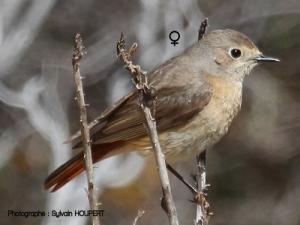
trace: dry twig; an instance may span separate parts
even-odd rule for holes
[[[76,98],[80,112],[80,123],[81,133],[83,141],[85,165],[86,175],[87,173],[88,189],[88,197],[91,210],[97,210],[98,208],[97,199],[96,194],[94,190],[93,177],[93,166],[90,136],[88,126],[87,117],[87,113],[83,90],[82,79],[80,72],[80,62],[84,54],[84,47],[83,47],[81,35],[77,33],[75,36],[75,43],[72,61],[74,76],[76,87]],[[99,217],[92,216],[93,225],[100,225]]]
[[[196,208],[196,215],[195,224],[198,225],[208,225],[210,217],[212,214],[210,211],[209,204],[206,199],[206,195],[207,187],[210,186],[206,184],[206,151],[204,151],[197,156],[197,163],[198,173],[196,177],[196,183],[198,191],[197,195],[195,196]]]
[[[206,31],[208,24],[208,18],[205,18],[201,23],[200,27],[198,31],[198,41],[200,41],[203,37],[206,32]]]
[[[130,73],[132,77],[132,81],[137,89],[141,107],[144,113],[147,124],[148,132],[149,136],[155,156],[157,166],[161,183],[163,194],[163,201],[166,205],[166,209],[170,224],[173,225],[177,225],[179,224],[176,210],[172,195],[171,194],[171,189],[166,166],[165,157],[162,151],[159,141],[156,125],[156,120],[152,117],[150,108],[148,105],[149,99],[154,100],[155,90],[149,86],[146,74],[146,72],[141,69],[139,65],[134,65],[131,60],[132,57],[137,48],[137,43],[134,43],[128,51],[126,50],[124,37],[121,33],[121,37],[117,44],[117,53],[119,58],[124,62],[124,66]]]

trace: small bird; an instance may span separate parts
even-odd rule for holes
[[[264,56],[251,40],[243,34],[233,30],[227,29],[225,30],[214,30],[207,34],[199,41],[179,55],[169,60],[148,74],[148,81],[155,90],[156,95],[155,106],[155,117],[157,124],[160,144],[168,162],[185,160],[210,148],[215,144],[226,134],[231,123],[240,110],[242,101],[242,90],[244,77],[260,62],[279,62],[278,59]],[[133,89],[131,92],[105,111],[89,125],[92,143],[92,154],[94,163],[117,154],[133,151],[136,151],[144,155],[148,155],[152,148],[145,126],[145,121],[143,113],[140,107],[137,91]],[[56,191],[84,170],[83,152],[81,152],[55,170],[45,181],[44,188]],[[70,138],[74,148],[81,147],[82,143],[80,132],[78,132]]]

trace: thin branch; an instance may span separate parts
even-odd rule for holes
[[[160,145],[157,131],[156,122],[151,113],[150,107],[148,106],[149,100],[153,100],[155,104],[155,90],[149,86],[146,74],[138,65],[134,65],[131,60],[132,57],[137,48],[137,44],[135,42],[128,51],[126,50],[124,37],[121,33],[121,37],[117,44],[117,51],[118,57],[125,63],[124,68],[128,70],[132,76],[132,80],[134,84],[137,89],[141,107],[144,113],[145,118],[147,123],[148,133],[154,152],[157,166],[162,188],[163,194],[163,201],[166,205],[166,209],[170,225],[179,225],[176,209],[171,192],[171,189],[166,166],[165,157],[163,153]],[[151,109],[155,111],[155,108]]]
[[[77,33],[75,36],[75,43],[72,61],[74,76],[76,87],[76,98],[80,112],[80,123],[81,133],[83,141],[84,153],[84,159],[85,159],[84,163],[87,177],[88,185],[88,197],[91,210],[97,210],[98,208],[97,199],[96,194],[94,190],[93,175],[93,164],[91,148],[91,143],[89,131],[88,127],[87,116],[86,104],[85,102],[82,82],[82,78],[80,72],[80,62],[84,54],[84,47],[82,41],[81,35]],[[95,216],[92,216],[93,225],[100,225],[99,217]]]
[[[208,24],[208,18],[205,18],[204,21],[203,20],[198,31],[198,41],[200,41],[203,37],[206,32]]]
[[[137,216],[135,218],[132,225],[137,225],[137,224],[139,220],[145,213],[145,211],[143,210],[138,210]]]
[[[210,211],[209,204],[206,199],[206,195],[207,187],[210,186],[206,184],[206,151],[204,151],[197,156],[197,164],[198,172],[196,178],[196,183],[198,191],[198,193],[195,197],[196,207],[196,217],[195,224],[198,225],[208,225],[210,217],[212,214]]]

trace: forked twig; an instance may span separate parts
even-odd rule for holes
[[[121,37],[117,44],[117,52],[118,56],[124,63],[124,68],[128,70],[132,77],[132,80],[138,92],[141,107],[144,113],[146,123],[148,129],[148,133],[154,152],[157,166],[162,188],[163,194],[163,201],[166,205],[166,209],[170,225],[179,225],[176,209],[171,192],[171,189],[166,166],[165,157],[163,153],[159,142],[155,118],[152,116],[150,107],[148,106],[149,100],[155,100],[155,90],[149,86],[146,74],[139,65],[134,65],[131,60],[133,55],[137,48],[137,44],[135,42],[127,51],[123,34],[121,34]]]
[[[87,119],[87,113],[86,106],[87,106],[85,102],[82,82],[82,78],[80,72],[80,62],[84,54],[84,48],[81,36],[78,32],[75,36],[75,43],[72,61],[74,77],[76,86],[76,98],[80,112],[80,128],[83,141],[84,153],[84,163],[87,177],[88,185],[88,196],[90,207],[93,211],[98,209],[97,198],[94,188],[93,177],[93,164],[91,148],[91,144],[89,131]],[[100,219],[96,216],[92,216],[93,225],[100,225]]]

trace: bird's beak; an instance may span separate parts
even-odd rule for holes
[[[256,60],[258,62],[280,62],[280,60],[276,58],[271,57],[262,55],[258,55],[260,56],[254,58],[254,60]]]

